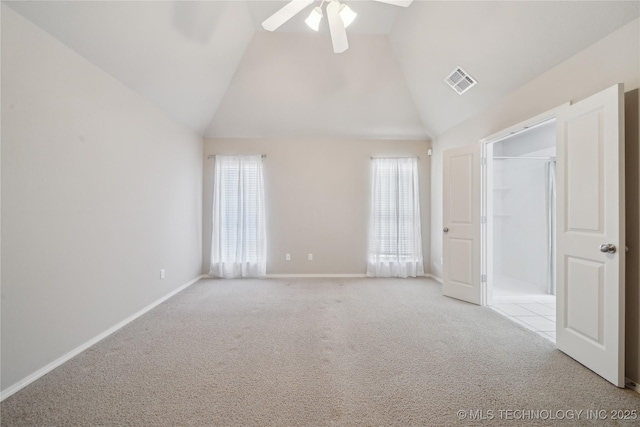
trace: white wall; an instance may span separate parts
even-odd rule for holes
[[[426,262],[429,258],[430,188],[430,159],[427,155],[428,141],[407,141],[328,139],[206,139],[205,144],[204,176],[203,273],[208,273],[210,255],[213,160],[206,157],[215,154],[267,154],[264,164],[267,228],[267,274],[365,274],[367,250],[371,156],[421,156],[418,164],[419,174],[422,225],[423,255]],[[291,261],[285,261],[285,253],[291,253]],[[307,253],[313,253],[313,261],[307,261]]]
[[[432,166],[432,177],[431,186],[432,218],[431,229],[442,230],[442,153],[445,149],[475,144],[481,139],[498,132],[510,126],[535,116],[569,101],[578,101],[617,83],[625,83],[625,91],[632,91],[638,88],[640,83],[640,21],[636,19],[593,45],[533,80],[496,103],[490,108],[450,130],[433,141],[434,154]],[[640,345],[640,320],[636,317],[627,317],[627,372],[627,377],[640,381],[640,353],[637,349]],[[434,233],[431,240],[431,271],[441,277],[442,237],[440,233]],[[627,306],[627,316],[632,316],[640,304],[637,282],[627,281],[627,295],[631,294],[635,299],[631,306]],[[640,217],[627,214],[627,222],[636,223],[640,222]],[[635,117],[626,116],[627,122],[633,119],[638,120],[637,113]],[[635,356],[629,357],[629,350],[635,351]],[[633,226],[633,230],[637,230],[637,226]]]
[[[8,388],[200,274],[201,244],[202,139],[173,121],[138,95],[3,5],[2,10],[2,316],[2,391]],[[166,268],[167,279],[159,281],[160,268]]]

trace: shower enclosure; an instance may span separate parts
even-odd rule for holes
[[[520,297],[555,296],[555,248],[556,148],[555,119],[492,143],[488,153],[492,161],[488,162],[489,186],[486,191],[491,193],[488,201],[491,205],[488,233],[487,238],[491,240],[491,294],[496,298],[515,296]]]
[[[555,295],[555,157],[546,155],[498,156],[494,156],[493,169],[493,247],[494,251],[493,280],[493,295],[497,297],[506,295],[515,296]]]

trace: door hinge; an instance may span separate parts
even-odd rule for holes
[[[481,164],[482,166],[486,166],[487,164],[487,157],[482,157]]]
[[[487,279],[487,278],[486,274],[482,274],[481,277],[481,283],[486,283]]]
[[[481,216],[481,222],[482,224],[486,224],[487,222],[487,216],[483,216],[485,215]]]

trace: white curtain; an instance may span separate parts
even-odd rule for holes
[[[215,156],[214,176],[211,261],[209,275],[227,278],[240,277],[261,277],[266,275],[266,241],[262,155],[254,156]]]
[[[424,274],[422,248],[417,160],[416,158],[377,158],[372,160],[371,204],[367,277],[416,277]]]

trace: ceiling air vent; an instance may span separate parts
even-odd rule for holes
[[[458,66],[445,80],[446,83],[460,95],[468,90],[477,83],[473,78],[460,67]]]

